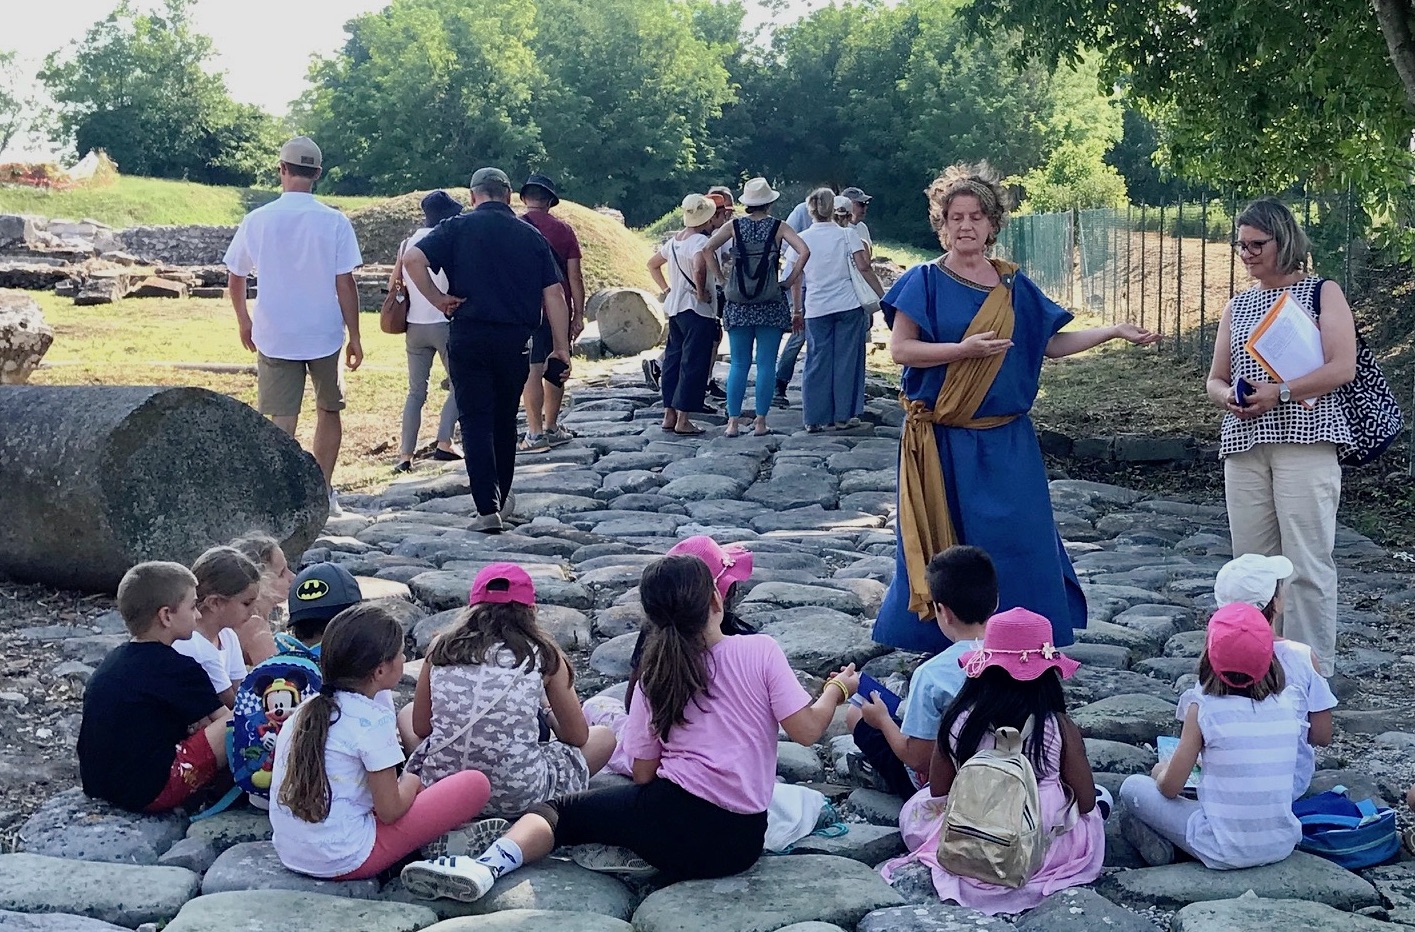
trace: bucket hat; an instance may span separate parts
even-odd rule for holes
[[[1043,615],[1018,607],[994,615],[986,622],[982,648],[963,654],[958,661],[970,678],[979,676],[985,669],[996,666],[1004,668],[1014,680],[1033,681],[1049,669],[1057,669],[1063,678],[1070,677],[1079,667],[1080,663],[1064,655],[1052,645],[1053,631],[1051,623]]]
[[[698,535],[681,540],[668,551],[668,555],[686,555],[698,557],[709,567],[721,597],[725,599],[732,584],[750,578],[753,570],[753,553],[739,545],[720,546],[711,536]]]
[[[717,205],[706,196],[699,194],[689,194],[683,200],[681,204],[684,228],[691,228],[707,224],[715,215],[717,211]]]
[[[559,204],[560,199],[553,181],[547,176],[543,174],[531,174],[519,192],[523,199],[527,188],[534,186],[544,189],[549,195],[549,206],[552,208]]]

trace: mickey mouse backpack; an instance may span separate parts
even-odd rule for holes
[[[282,634],[276,636],[277,654],[255,665],[249,672],[235,694],[233,716],[227,730],[227,754],[235,786],[217,803],[193,818],[197,822],[227,809],[243,791],[253,806],[268,809],[276,738],[281,728],[299,704],[319,691],[323,679],[313,653],[293,637]]]

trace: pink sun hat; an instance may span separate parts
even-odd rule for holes
[[[988,667],[1003,667],[1015,681],[1033,681],[1049,669],[1057,669],[1063,678],[1070,677],[1080,666],[1079,662],[1065,656],[1052,644],[1053,632],[1051,623],[1041,615],[1020,607],[993,615],[986,623],[982,648],[962,655],[958,660],[969,678],[977,677]]]
[[[477,573],[469,594],[469,606],[484,603],[518,603],[530,606],[535,606],[535,589],[531,577],[521,566],[508,562],[488,564]]]
[[[686,555],[698,557],[709,567],[720,595],[725,600],[732,583],[747,580],[753,573],[753,554],[743,546],[735,544],[722,547],[708,535],[698,535],[681,540],[668,551],[668,555]]]

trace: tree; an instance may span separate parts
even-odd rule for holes
[[[972,0],[979,31],[1023,26],[1020,58],[1048,65],[1077,61],[1088,48],[1104,54],[1103,87],[1127,83],[1131,98],[1159,127],[1160,159],[1177,174],[1206,183],[1281,190],[1300,180],[1313,187],[1342,186],[1349,181],[1366,190],[1405,188],[1412,163],[1408,145],[1415,122],[1415,97],[1399,73],[1409,53],[1409,0],[1375,0],[1380,22],[1369,5],[1346,0],[1189,0],[1184,3],[1143,4],[1122,0]]]
[[[4,152],[15,138],[27,130],[32,119],[33,102],[21,88],[21,78],[14,51],[0,51],[0,153]]]
[[[297,122],[321,142],[332,187],[347,193],[398,193],[406,190],[462,184],[477,167],[495,164],[515,173],[546,158],[535,106],[546,89],[545,75],[530,48],[536,9],[532,0],[395,0],[387,8],[352,19],[345,27],[349,37],[342,51],[311,66],[311,89],[297,106]]]
[[[108,16],[92,25],[83,39],[48,57],[39,76],[58,106],[49,131],[55,142],[73,142],[79,154],[95,148],[105,149],[125,173],[223,183],[250,183],[256,176],[255,163],[269,163],[275,120],[259,110],[232,102],[221,76],[207,72],[204,67],[212,53],[211,39],[192,30],[188,13],[192,0],[167,0],[153,13],[138,13],[129,0],[123,0]]]

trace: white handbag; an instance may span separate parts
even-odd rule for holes
[[[856,265],[853,256],[849,251],[848,238],[846,243],[847,257],[846,255],[847,265],[856,297],[866,313],[871,315],[880,310],[880,298],[866,280]]]

